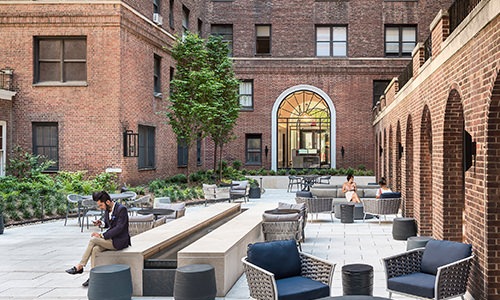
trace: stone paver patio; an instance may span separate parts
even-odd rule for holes
[[[0,299],[87,299],[87,289],[80,286],[88,277],[88,267],[84,274],[72,276],[63,271],[79,261],[91,232],[94,228],[86,229],[81,233],[75,217],[68,221],[68,226],[63,226],[65,219],[37,224],[7,228],[0,239]],[[308,223],[306,227],[306,241],[301,245],[304,251],[336,263],[332,295],[342,295],[341,268],[344,264],[357,263],[365,263],[374,266],[374,296],[388,297],[388,293],[385,290],[385,278],[380,258],[403,252],[406,248],[406,242],[392,240],[392,224],[389,220],[379,225],[377,220],[357,221],[353,224],[342,224],[337,219],[332,223],[328,214],[320,214],[318,219]],[[295,194],[278,189],[268,189],[260,199],[253,199],[241,206],[249,207],[265,203],[280,201],[294,203]],[[249,299],[249,293],[244,274],[226,296],[224,300]],[[171,297],[133,297],[133,299],[174,299]],[[187,215],[191,211],[204,208],[203,206],[187,207]],[[397,296],[393,299],[411,299],[405,297]]]

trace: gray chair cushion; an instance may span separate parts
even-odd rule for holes
[[[276,214],[264,213],[262,216],[263,221],[266,222],[276,222],[291,221],[295,221],[299,220],[301,215],[299,213],[285,214]]]
[[[146,215],[139,215],[129,216],[129,223],[132,222],[150,222],[154,220],[155,216],[152,214],[148,214]]]
[[[444,265],[469,257],[472,253],[472,247],[470,244],[466,244],[457,242],[438,240],[430,240],[426,245],[423,256],[422,255],[421,270],[422,272],[435,275],[437,274],[437,268]]]
[[[436,276],[430,274],[422,273],[413,273],[411,274],[395,277],[388,279],[387,284],[388,289],[412,295],[428,298],[434,298],[434,292]]]
[[[247,254],[247,259],[249,262],[274,274],[276,279],[286,278],[301,275],[301,263],[295,240],[282,240],[284,241],[261,242],[248,245]]]
[[[375,198],[376,196],[377,189],[371,188],[365,188],[364,191],[364,196],[362,197],[367,198]]]

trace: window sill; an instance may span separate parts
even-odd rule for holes
[[[153,96],[158,99],[163,99],[163,94],[162,93],[155,92],[154,91]]]
[[[34,82],[33,87],[87,87],[88,85],[89,84],[85,81],[81,81],[61,82],[55,82],[52,81],[48,82],[41,82],[35,83]]]
[[[248,107],[250,108],[240,108],[240,111],[245,112],[253,112],[254,110],[253,106],[252,108]]]
[[[245,163],[245,166],[262,166],[262,163]]]
[[[151,171],[156,170],[156,167],[143,167],[145,168],[140,168],[137,170],[142,171]]]

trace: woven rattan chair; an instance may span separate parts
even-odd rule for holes
[[[289,180],[288,185],[287,192],[293,191],[293,185],[294,187],[295,185],[298,192],[301,188],[302,184],[302,178],[297,176],[288,176]]]
[[[401,201],[401,198],[374,199],[369,199],[361,198],[363,205],[364,212],[363,221],[365,220],[367,214],[375,215],[379,216],[383,215],[385,219],[386,215],[391,215],[393,214],[397,216],[399,212],[400,205]],[[380,218],[379,218],[379,225],[381,220]]]
[[[247,256],[242,259],[244,270],[249,287],[251,297],[255,299],[264,300],[293,299],[299,299],[303,300],[312,299],[316,299],[330,296],[330,289],[332,282],[335,264],[310,255],[297,250],[296,243],[292,240],[286,241],[278,241],[250,244],[247,251]]]
[[[142,215],[130,216],[129,219],[129,232],[130,236],[133,236],[146,231],[152,228],[153,228],[155,222],[155,218],[153,214],[149,214],[147,215]]]
[[[456,242],[437,240],[432,240],[427,243],[425,248],[419,248],[397,255],[381,259],[385,268],[389,298],[395,293],[401,294],[406,296],[438,300],[452,298],[460,296],[464,299],[463,296],[466,292],[471,263],[474,256],[472,255],[471,245]]]
[[[132,215],[135,212],[137,215],[137,211],[141,210],[145,208],[149,208],[152,207],[150,199],[151,199],[151,195],[145,195],[138,198],[131,200],[127,201],[126,204],[128,212]]]
[[[276,215],[265,213],[263,215],[262,229],[264,236],[264,241],[289,240],[295,240],[300,250],[301,250],[302,232],[302,227],[303,219],[299,210],[299,213],[285,214],[280,214]]]
[[[305,197],[296,197],[296,203],[306,203],[307,212],[311,214],[311,216],[310,220],[312,221],[314,214],[316,214],[316,219],[318,219],[318,214],[321,213],[329,213],[332,221],[333,223],[333,198],[314,198],[316,197],[311,198]]]

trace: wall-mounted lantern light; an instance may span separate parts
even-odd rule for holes
[[[341,155],[342,159],[344,159],[345,151],[345,149],[342,145],[341,150]]]
[[[398,159],[400,159],[401,160],[404,149],[401,142],[398,142]]]
[[[379,156],[382,156],[383,154],[383,149],[380,145],[379,150]]]
[[[123,132],[124,138],[124,156],[127,157],[138,157],[139,153],[138,152],[138,142],[139,134],[137,133],[133,133],[133,131],[131,130],[125,130],[124,134]]]

